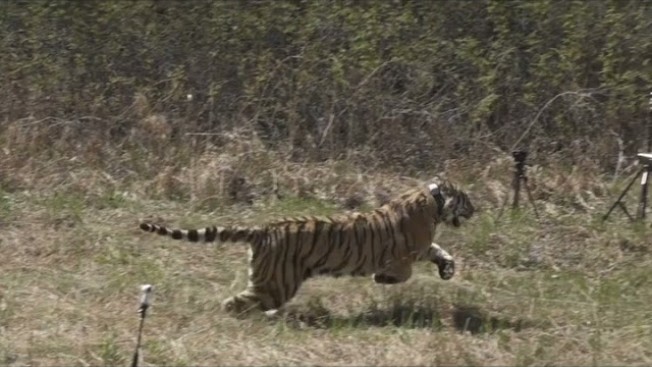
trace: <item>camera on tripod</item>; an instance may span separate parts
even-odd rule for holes
[[[517,163],[524,163],[527,157],[527,151],[521,150],[516,150],[512,152],[512,155],[514,159]]]
[[[637,155],[639,163],[644,164],[642,165],[652,164],[652,154],[646,153],[639,153]]]
[[[511,151],[514,161],[514,174],[512,183],[513,191],[513,199],[512,208],[515,209],[519,207],[521,184],[525,187],[528,198],[533,207],[536,218],[539,219],[539,215],[528,184],[528,179],[526,175],[526,160],[528,153],[526,150],[519,149]]]
[[[616,206],[620,207],[631,221],[641,220],[645,218],[646,214],[648,189],[648,182],[650,173],[652,173],[652,153],[637,153],[638,160],[642,167],[622,192],[618,198],[603,217],[603,221],[607,219]],[[636,218],[629,213],[623,202],[623,199],[634,183],[641,176],[641,188],[639,201]]]
[[[645,219],[648,200],[648,183],[650,174],[652,174],[652,153],[638,153],[637,156],[639,162],[642,166],[623,191],[607,212],[603,217],[603,221],[607,220],[612,211],[613,211],[618,205],[631,221],[641,220]],[[624,204],[623,199],[634,183],[640,176],[641,178],[640,186],[641,185],[639,202],[636,219],[631,215]],[[652,117],[648,119],[647,128],[647,151],[652,150]],[[652,112],[652,92],[650,92],[649,107],[650,107],[649,111]]]

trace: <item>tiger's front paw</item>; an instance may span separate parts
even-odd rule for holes
[[[441,279],[448,280],[454,276],[455,272],[455,262],[452,258],[448,259],[444,258],[439,258],[434,262],[438,267],[438,271]]]

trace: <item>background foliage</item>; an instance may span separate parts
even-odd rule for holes
[[[410,171],[434,167],[435,161],[485,151],[488,144],[508,151],[516,145],[548,154],[573,148],[603,161],[607,167],[616,163],[617,137],[623,140],[625,150],[631,154],[645,144],[644,126],[652,75],[652,1],[232,1],[141,1],[136,2],[66,1],[3,1],[0,13],[3,48],[0,59],[2,129],[25,117],[75,122],[66,125],[82,137],[69,144],[85,144],[98,139],[123,139],[145,117],[160,113],[169,123],[165,144],[176,142],[190,132],[219,133],[245,125],[269,146],[289,151],[295,158],[324,160],[365,152],[363,163],[378,162]],[[64,134],[61,126],[48,129],[50,136]]]
[[[146,365],[292,365],[652,365],[652,237],[647,223],[629,224],[618,207],[606,223],[601,219],[634,172],[634,153],[646,149],[647,98],[652,88],[652,1],[599,0],[305,1],[30,1],[0,0],[0,254],[0,365],[119,365],[130,359],[137,327],[137,284],[152,283],[157,292],[145,330],[142,359]],[[142,233],[137,224],[142,218],[181,227],[260,223],[269,219],[297,215],[327,215],[347,209],[367,209],[436,174],[443,174],[467,190],[478,210],[473,220],[457,231],[440,226],[435,240],[455,256],[458,273],[451,282],[440,282],[429,263],[417,267],[409,283],[384,287],[365,279],[316,279],[305,284],[293,302],[298,321],[272,322],[264,318],[234,319],[219,311],[221,302],[247,285],[245,246],[187,246]],[[508,211],[513,162],[508,152],[514,147],[529,149],[528,182],[541,219],[535,217],[523,191],[520,210]],[[624,200],[633,214],[639,191],[633,188]]]

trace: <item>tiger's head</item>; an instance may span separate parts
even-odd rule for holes
[[[474,213],[475,209],[470,199],[466,193],[448,182],[438,183],[434,183],[427,185],[438,206],[438,216],[440,221],[452,226],[459,227],[463,221],[470,219]]]

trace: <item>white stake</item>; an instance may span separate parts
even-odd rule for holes
[[[150,304],[150,295],[153,289],[153,285],[146,284],[141,286],[141,296],[140,305],[138,311],[140,315],[140,324],[138,333],[137,338],[136,348],[134,354],[131,366],[136,367],[138,366],[139,354],[141,343],[142,332],[145,318],[146,318],[146,312]]]

